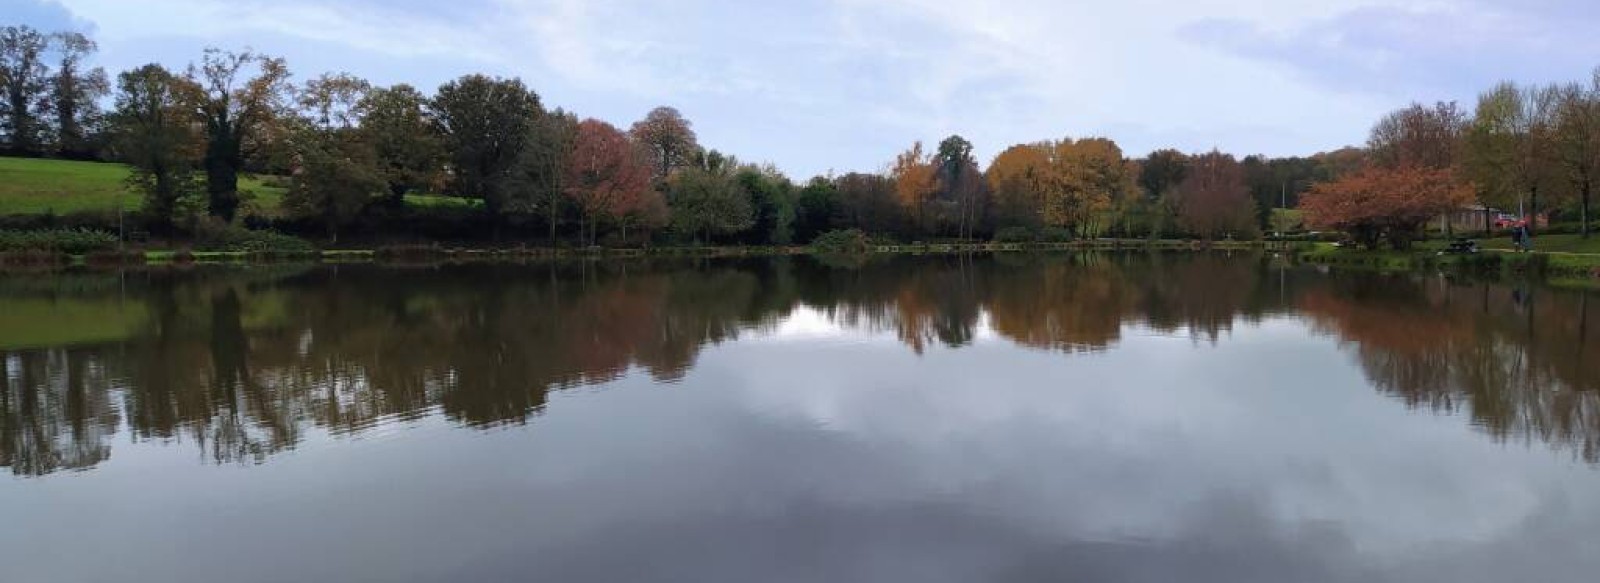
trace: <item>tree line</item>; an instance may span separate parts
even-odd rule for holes
[[[1131,158],[1111,138],[1066,138],[1013,145],[982,166],[968,140],[953,134],[931,148],[915,142],[878,172],[827,174],[797,184],[771,164],[751,164],[700,144],[690,121],[672,107],[658,107],[626,129],[547,105],[519,79],[468,74],[427,93],[406,83],[383,87],[346,73],[323,74],[296,84],[284,60],[256,53],[210,49],[181,72],[154,63],[119,73],[113,83],[102,70],[85,68],[97,47],[82,34],[0,28],[0,82],[6,97],[0,117],[0,145],[10,155],[94,158],[124,162],[134,169],[129,184],[144,197],[142,217],[151,233],[179,237],[210,224],[267,226],[334,239],[351,230],[400,239],[431,230],[413,228],[418,217],[460,222],[490,237],[584,245],[645,245],[655,242],[772,245],[805,243],[826,232],[852,229],[896,241],[1121,237],[1251,238],[1300,228],[1294,214],[1273,211],[1304,206],[1311,227],[1345,231],[1372,246],[1384,238],[1402,247],[1439,215],[1479,202],[1489,223],[1489,207],[1508,208],[1521,199],[1528,214],[1576,206],[1586,234],[1589,200],[1600,154],[1600,82],[1524,89],[1508,82],[1484,94],[1472,116],[1450,103],[1401,109],[1377,123],[1366,146],[1299,157],[1234,156],[1217,150],[1190,155],[1168,148]],[[266,175],[287,189],[281,209],[241,209],[240,176]],[[474,201],[469,214],[407,204],[407,194],[440,193]]]

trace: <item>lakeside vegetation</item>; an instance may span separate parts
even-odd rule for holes
[[[210,48],[181,72],[153,63],[112,75],[88,65],[98,47],[85,35],[0,27],[0,87],[10,97],[1,108],[0,226],[14,250],[60,252],[97,232],[116,235],[106,253],[133,244],[146,258],[214,253],[316,256],[319,249],[393,250],[439,248],[645,249],[723,247],[865,251],[904,245],[993,243],[1041,246],[1106,239],[1248,241],[1285,235],[1305,241],[1347,236],[1372,251],[1382,243],[1408,252],[1438,218],[1475,205],[1483,211],[1485,234],[1494,235],[1491,207],[1576,225],[1578,244],[1555,238],[1540,248],[1567,253],[1595,253],[1588,241],[1593,180],[1600,175],[1600,73],[1587,83],[1526,87],[1506,82],[1484,93],[1472,112],[1451,103],[1405,107],[1379,120],[1366,144],[1298,158],[1161,149],[1133,157],[1107,137],[1067,137],[1013,145],[982,165],[968,140],[953,134],[928,147],[919,141],[887,160],[883,171],[791,179],[771,164],[751,164],[700,143],[690,120],[671,107],[658,107],[626,128],[549,106],[520,80],[467,74],[428,93],[406,84],[382,87],[346,73],[321,74],[298,83],[282,58]]]

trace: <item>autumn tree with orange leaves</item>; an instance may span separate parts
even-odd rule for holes
[[[1050,162],[1050,148],[1044,144],[1024,144],[1010,147],[999,154],[991,163],[985,175],[994,198],[996,218],[999,222],[1031,228],[1037,228],[1043,225],[1040,194],[1045,190],[1045,183],[1051,171]]]
[[[937,173],[937,165],[932,154],[925,152],[922,144],[919,140],[913,144],[912,148],[898,155],[891,171],[897,199],[912,219],[914,228],[920,233],[926,229],[926,207],[938,190]]]
[[[1315,227],[1343,230],[1371,250],[1386,238],[1396,250],[1407,248],[1428,221],[1442,214],[1472,203],[1475,191],[1470,183],[1457,178],[1452,169],[1409,166],[1393,168],[1379,166],[1358,171],[1335,181],[1316,185],[1302,198],[1301,209],[1305,211],[1308,223]]]
[[[595,245],[598,225],[601,219],[616,219],[649,206],[652,202],[646,198],[655,192],[649,188],[651,169],[639,150],[626,134],[608,123],[593,119],[587,119],[579,123],[573,149],[566,168],[565,182],[567,195],[582,214],[588,244]]]
[[[1066,138],[1055,143],[1052,149],[1051,172],[1043,192],[1042,213],[1047,225],[1072,230],[1079,237],[1097,237],[1107,225],[1107,216],[1119,200],[1133,195],[1138,187],[1120,148],[1114,141],[1104,138],[1086,138],[1076,141]]]

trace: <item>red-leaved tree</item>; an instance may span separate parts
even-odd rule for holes
[[[1429,220],[1471,203],[1475,197],[1472,184],[1458,178],[1447,168],[1432,169],[1413,166],[1394,168],[1374,167],[1361,170],[1332,182],[1315,185],[1302,199],[1300,207],[1305,211],[1308,223],[1315,227],[1343,230],[1370,249],[1386,237],[1395,249],[1405,249]]]
[[[603,121],[588,119],[579,123],[573,149],[565,170],[566,195],[581,212],[587,242],[592,245],[596,243],[598,225],[601,219],[618,219],[636,211],[649,202],[651,167],[629,137],[617,128]]]

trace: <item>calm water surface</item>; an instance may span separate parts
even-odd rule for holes
[[[0,473],[0,582],[817,581],[1585,582],[1600,579],[1600,381],[1600,296],[1533,285],[1418,274],[1324,273],[1249,255],[1017,255],[990,257],[891,257],[848,266],[809,259],[508,265],[268,267],[0,276]]]

